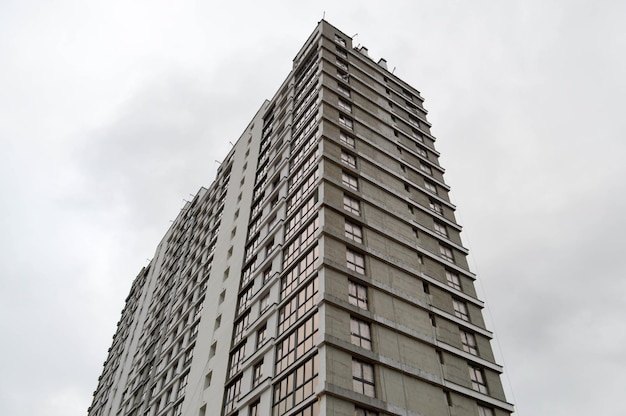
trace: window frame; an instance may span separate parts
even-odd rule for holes
[[[348,269],[360,274],[365,275],[366,266],[365,263],[365,256],[361,253],[353,250],[347,247],[346,252],[346,266]]]
[[[372,340],[371,327],[370,323],[351,316],[350,325],[351,343],[359,347],[367,350],[372,351]]]
[[[353,281],[354,280],[349,280],[348,291],[348,302],[352,305],[364,310],[368,310],[369,305],[369,301],[368,290],[367,286],[361,284]]]
[[[353,391],[359,394],[374,398],[376,397],[374,366],[373,364],[353,358],[352,359],[352,369]]]
[[[356,199],[349,195],[345,194],[343,196],[343,209],[346,211],[356,215],[359,216],[361,215],[361,211],[360,200]]]
[[[347,220],[346,220],[344,224],[344,235],[348,238],[358,243],[363,243],[363,230],[361,226],[353,223]]]

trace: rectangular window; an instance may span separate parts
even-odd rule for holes
[[[436,185],[430,182],[426,181],[424,183],[425,189],[432,193],[437,194],[437,190]]]
[[[244,343],[237,349],[231,353],[229,371],[229,377],[233,376],[240,370],[245,357],[245,348],[246,344]]]
[[[416,145],[417,153],[421,156],[425,158],[429,157],[428,156],[427,151],[421,147],[416,143]]]
[[[345,223],[345,236],[356,242],[361,243],[363,242],[362,233],[362,228],[359,226],[354,224],[347,221]]]
[[[343,204],[344,210],[345,210],[352,213],[356,215],[360,215],[360,204],[358,200],[347,195],[344,195],[343,200]]]
[[[187,385],[188,384],[189,372],[187,372],[181,377],[178,388],[176,397],[177,399],[183,396]]]
[[[420,163],[419,167],[421,171],[422,171],[432,176],[432,171],[430,167],[422,163]]]
[[[266,342],[267,338],[267,326],[266,324],[257,330],[257,349],[261,347]]]
[[[350,90],[341,84],[338,83],[337,90],[337,91],[346,96],[350,98],[351,94]]]
[[[354,190],[358,190],[358,180],[356,177],[345,172],[342,172],[342,183],[349,188],[353,189]]]
[[[360,284],[356,283],[352,281],[349,281],[349,292],[348,297],[349,303],[362,309],[368,310],[368,301],[367,288]]]
[[[475,335],[471,333],[465,331],[461,329],[460,333],[463,349],[465,351],[474,355],[478,355],[478,353]]]
[[[233,382],[226,388],[226,393],[224,409],[224,414],[231,412],[234,409],[236,400],[239,398],[241,390],[241,376]]]
[[[315,394],[318,378],[318,356],[314,355],[274,385],[274,397],[273,416],[280,416],[285,414],[297,405]]]
[[[435,212],[441,215],[443,215],[443,209],[441,204],[432,200],[430,200],[429,205],[430,209]]]
[[[353,378],[353,390],[358,393],[371,397],[375,397],[374,369],[372,365],[353,358],[352,362]]]
[[[256,401],[256,402],[250,405],[249,410],[249,416],[261,416],[259,408],[260,408],[260,401]]]
[[[319,256],[319,248],[317,243],[303,258],[282,277],[281,282],[281,299],[285,298],[295,291],[299,286],[303,282],[311,276],[316,271],[315,264]]]
[[[318,198],[317,193],[308,199],[305,204],[300,207],[296,212],[292,218],[287,222],[285,234],[285,240],[292,236],[295,231],[315,212],[314,208]]]
[[[319,169],[315,169],[315,170],[301,185],[296,191],[292,192],[292,196],[289,198],[288,202],[287,213],[290,214],[293,210],[314,187],[316,181],[319,176]]]
[[[338,56],[340,56],[344,58],[347,58],[347,52],[343,49],[337,46],[336,48],[336,52]]]
[[[336,63],[337,67],[347,71],[348,69],[348,65],[344,62],[338,59],[337,58]]]
[[[448,286],[452,287],[458,290],[461,290],[460,279],[458,274],[446,270],[446,277]]]
[[[454,259],[453,254],[451,249],[445,246],[440,245],[440,256],[451,262],[454,262]]]
[[[483,370],[480,368],[470,366],[469,369],[470,377],[472,384],[472,388],[477,391],[487,394],[488,392],[487,385],[485,379]]]
[[[255,364],[253,368],[253,377],[252,386],[255,387],[260,383],[263,375],[262,373],[263,361],[262,359],[261,361]]]
[[[469,317],[468,312],[467,305],[463,302],[456,299],[453,299],[453,307],[455,316],[466,321],[469,321]]]
[[[343,100],[339,99],[338,104],[341,109],[351,114],[352,110],[351,104]]]
[[[336,42],[342,46],[346,47],[346,41],[341,37],[337,35],[335,35],[335,42]]]
[[[309,351],[315,347],[315,337],[319,330],[318,314],[316,313],[291,332],[286,338],[276,344],[276,374],[280,373]]]
[[[350,327],[351,333],[351,343],[360,347],[368,350],[372,350],[371,341],[371,337],[370,324],[355,318],[351,317]]]
[[[234,332],[234,338],[233,343],[235,344],[242,340],[244,338],[245,330],[247,329],[249,322],[249,314],[250,316],[249,310],[236,322]]]
[[[251,302],[253,290],[253,285],[250,285],[249,287],[244,290],[244,292],[239,295],[239,301],[238,299],[239,304],[237,312],[237,315],[241,315],[246,309],[250,304]]]
[[[283,251],[283,268],[287,268],[303,251],[307,249],[310,244],[316,239],[317,231],[319,227],[319,219],[317,214],[312,221],[303,229],[299,233],[296,237]]]
[[[307,284],[287,303],[279,309],[278,324],[278,333],[281,334],[285,333],[294,324],[298,323],[298,319],[302,317],[314,307],[316,303],[316,296],[318,293],[318,279],[316,276],[312,281]]]
[[[484,407],[480,405],[478,405],[478,415],[481,416],[495,416],[494,410],[490,408]]]
[[[448,236],[447,230],[445,225],[441,223],[435,222],[434,225],[434,231],[438,234],[445,237],[449,237]]]
[[[347,248],[346,254],[346,258],[347,268],[361,274],[365,274],[365,259],[363,254],[355,252]]]
[[[353,148],[355,147],[355,139],[349,136],[342,132],[340,134],[340,141],[349,146]]]
[[[267,293],[260,298],[260,303],[259,301],[260,307],[260,312],[263,313],[269,306],[269,293]]]
[[[353,155],[342,150],[341,154],[341,158],[342,162],[353,168],[356,168],[356,157]]]
[[[345,116],[342,114],[340,114],[339,117],[339,123],[348,129],[352,130],[353,128],[353,121],[349,118]]]

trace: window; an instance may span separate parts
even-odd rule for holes
[[[318,313],[316,313],[291,332],[288,336],[276,344],[276,374],[280,373],[309,351],[315,347],[314,341],[319,329]]]
[[[347,71],[348,69],[348,65],[344,62],[338,59],[337,58],[336,63],[337,67]]]
[[[429,205],[430,209],[435,212],[441,215],[443,215],[443,209],[441,204],[432,200],[430,200]]]
[[[357,407],[355,407],[355,411],[354,415],[357,416],[377,416],[380,415],[376,412],[372,411]]]
[[[346,45],[346,41],[341,37],[337,35],[335,35],[335,42],[336,42],[341,45],[345,47]]]
[[[354,190],[358,190],[358,180],[356,177],[345,172],[342,172],[342,183],[346,186]]]
[[[349,153],[342,151],[341,156],[341,161],[351,167],[356,168],[356,157],[353,155]]]
[[[370,350],[372,349],[371,344],[371,337],[370,324],[355,318],[351,317],[350,325],[351,337],[351,343],[365,349]]]
[[[249,416],[260,416],[260,411],[259,409],[260,405],[260,401],[256,401],[256,402],[250,405],[249,410]]]
[[[347,52],[343,49],[338,46],[336,48],[336,52],[338,56],[340,56],[344,58],[347,58]]]
[[[455,316],[466,321],[469,321],[469,318],[467,306],[465,303],[456,299],[453,299],[453,304],[454,312]]]
[[[470,377],[473,389],[482,393],[488,394],[488,391],[483,370],[480,368],[470,366],[469,369]]]
[[[298,289],[303,282],[313,275],[316,271],[315,263],[319,257],[319,248],[317,244],[310,249],[308,253],[297,262],[281,279],[281,299],[285,298]]]
[[[296,235],[296,237],[283,251],[283,268],[287,267],[315,240],[316,232],[319,227],[319,219],[317,214],[312,221]]]
[[[420,167],[419,165],[420,170],[428,174],[428,175],[432,175],[432,171],[430,167],[424,164],[420,163]]]
[[[349,113],[353,112],[352,111],[351,104],[343,100],[339,99],[338,104],[341,109]]]
[[[312,309],[316,305],[315,300],[318,290],[318,280],[316,276],[311,282],[307,283],[304,287],[300,289],[298,293],[279,309],[278,322],[278,333],[281,334],[285,333],[293,325],[299,323],[299,319]]]
[[[360,215],[360,205],[359,201],[347,195],[344,195],[343,201],[343,205],[344,209],[345,210],[352,213],[356,215]]]
[[[363,242],[362,233],[362,228],[359,226],[354,224],[347,221],[345,223],[345,236],[356,242],[361,243]]]
[[[478,415],[481,416],[495,416],[494,410],[490,408],[484,407],[480,405],[478,405]]]
[[[274,399],[273,416],[280,416],[285,414],[294,407],[313,395],[317,386],[318,374],[318,367],[317,354],[306,361],[276,384],[274,386]]]
[[[229,373],[228,373],[231,378],[234,375],[240,370],[245,357],[245,342],[243,345],[231,353],[230,362]]]
[[[453,262],[454,260],[453,254],[451,249],[445,246],[440,245],[440,255],[447,260]]]
[[[253,375],[252,386],[255,387],[260,383],[262,378],[263,374],[262,374],[263,360],[260,361],[254,365],[253,370]]]
[[[342,114],[340,114],[339,117],[339,123],[345,127],[351,130],[353,129],[353,121],[349,118],[345,116]]]
[[[269,293],[267,293],[261,297],[260,300],[259,305],[260,303],[260,312],[263,313],[269,306]]]
[[[478,353],[475,335],[471,333],[465,331],[461,329],[460,332],[463,350],[474,355],[478,355]]]
[[[266,245],[266,255],[269,255],[275,247],[274,241],[273,237]]]
[[[358,393],[371,397],[375,397],[374,369],[371,364],[360,361],[353,358],[352,362],[353,378],[353,390]]]
[[[350,90],[341,84],[338,83],[338,87],[337,88],[338,92],[350,98],[351,94]]]
[[[340,135],[340,141],[349,146],[353,148],[355,147],[355,139],[341,132]]]
[[[265,323],[257,332],[257,348],[261,347],[266,341],[267,339],[267,326]]]
[[[267,267],[263,272],[263,282],[266,283],[270,279],[272,274],[271,271],[271,267]]]
[[[235,401],[239,398],[241,390],[241,376],[227,387],[226,392],[225,402],[224,409],[224,414],[231,412],[234,408]]]
[[[427,190],[432,193],[437,194],[436,184],[435,186],[433,183],[426,181],[425,181],[424,185]]]
[[[245,329],[247,328],[249,321],[249,314],[250,316],[249,310],[241,317],[243,318],[239,319],[235,325],[234,336],[234,343],[237,343],[243,339],[245,334]]]
[[[448,236],[447,230],[445,225],[437,222],[435,222],[434,225],[434,231],[438,234],[445,237],[449,237]]]
[[[253,286],[252,284],[246,288],[244,292],[239,295],[239,304],[237,312],[237,316],[243,313],[250,304],[251,302],[253,290]]]
[[[347,268],[361,274],[365,274],[365,260],[363,254],[355,252],[347,248],[346,254],[346,258]]]
[[[460,279],[458,274],[446,270],[446,277],[448,286],[452,287],[458,290],[461,290]]]
[[[185,389],[188,383],[189,373],[190,372],[187,372],[181,377],[178,388],[176,398],[178,398],[182,397],[185,391]]]
[[[367,310],[368,308],[368,303],[367,288],[360,284],[356,283],[352,281],[349,281],[349,292],[348,297],[349,303],[362,309]]]
[[[427,151],[425,150],[416,143],[417,153],[421,156],[425,158],[429,157],[428,156]]]

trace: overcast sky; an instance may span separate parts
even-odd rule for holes
[[[266,97],[270,99],[291,68],[292,59],[325,12],[327,20],[367,47],[375,61],[384,56],[397,75],[422,92],[461,224],[482,299],[487,299],[489,327],[497,333],[493,346],[505,368],[503,383],[520,416],[625,415],[626,325],[626,121],[626,2],[557,0],[491,1],[319,1],[315,2],[137,1],[43,1],[1,0],[0,13],[0,249],[0,416],[61,416],[86,414],[132,280],[146,263],[186,198],[211,183],[218,165]]]

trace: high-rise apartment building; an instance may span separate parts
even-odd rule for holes
[[[509,415],[514,407],[506,402],[500,379],[501,366],[496,365],[474,285],[475,276],[469,270],[454,213],[419,92],[387,70],[385,61],[370,60],[364,47],[354,49],[351,38],[322,20],[293,61],[292,71],[271,101],[265,102],[222,163],[213,184],[187,203],[157,248],[155,256],[134,280],[88,414],[94,416],[203,416],[215,415],[264,416]]]

